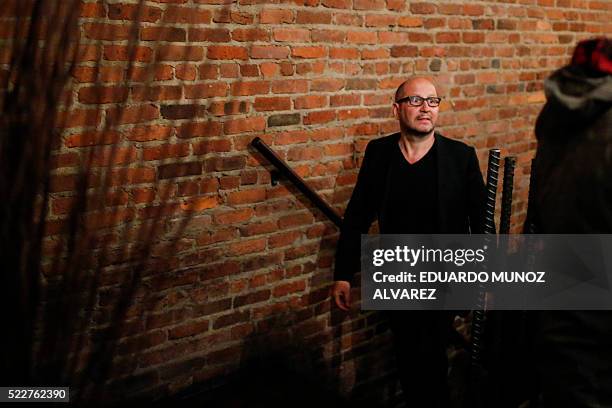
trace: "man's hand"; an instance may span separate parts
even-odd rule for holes
[[[334,299],[337,306],[341,309],[345,311],[350,311],[350,286],[351,288],[350,282],[346,281],[335,281],[332,290],[332,295]]]

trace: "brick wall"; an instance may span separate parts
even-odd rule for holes
[[[178,392],[193,384],[220,385],[226,376],[244,369],[253,356],[271,355],[302,364],[319,385],[358,399],[367,394],[376,401],[391,400],[397,391],[385,322],[377,314],[352,312],[348,317],[332,309],[328,298],[336,228],[289,184],[271,185],[268,163],[247,144],[258,135],[333,205],[342,211],[350,195],[367,141],[398,130],[389,107],[397,84],[415,73],[434,77],[444,98],[440,124],[441,133],[476,146],[484,170],[488,148],[501,147],[503,155],[517,155],[512,231],[518,232],[525,215],[530,163],[535,147],[532,127],[543,102],[542,80],[565,63],[578,40],[612,32],[612,5],[609,1],[547,0],[412,2],[401,0],[170,0],[65,2],[79,13],[76,31],[66,41],[70,76],[57,100],[45,102],[56,111],[44,240],[41,255],[41,280],[46,306],[60,293],[91,295],[88,300],[56,311],[47,333],[63,332],[65,360],[77,363],[72,375],[104,372],[95,381],[105,398],[140,395],[160,397]],[[0,15],[0,78],[6,91],[11,80],[11,55],[24,38],[33,2],[10,2]],[[42,19],[48,30],[38,34],[51,49],[55,23],[50,13]],[[48,86],[27,82],[34,92],[46,92]],[[66,319],[70,315],[74,325],[59,331]],[[92,390],[80,383],[83,395]]]

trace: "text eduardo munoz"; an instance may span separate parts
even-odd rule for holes
[[[447,284],[451,283],[464,284],[480,283],[495,284],[546,283],[545,272],[541,271],[532,272],[516,271],[420,271],[416,273],[403,271],[398,273],[388,274],[377,271],[373,273],[372,279],[376,283],[414,283]],[[412,267],[420,263],[451,263],[459,267],[463,266],[467,263],[483,263],[486,259],[485,255],[487,247],[486,244],[483,248],[475,249],[429,249],[422,246],[416,249],[405,246],[398,246],[394,249],[376,249],[372,252],[373,258],[372,264],[376,267],[380,267],[387,263],[403,263]],[[436,300],[437,288],[377,288],[373,296],[373,300]]]

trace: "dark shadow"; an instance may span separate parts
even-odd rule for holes
[[[160,325],[181,322],[181,308],[164,312],[159,305],[167,302],[167,289],[192,282],[176,254],[184,250],[181,238],[191,220],[214,195],[177,199],[172,187],[182,173],[163,175],[164,161],[151,164],[137,158],[136,144],[149,141],[154,128],[139,128],[162,103],[153,84],[162,46],[154,37],[146,44],[153,57],[143,60],[141,22],[162,11],[142,1],[126,5],[110,3],[85,3],[73,0],[59,2],[13,0],[3,3],[1,16],[14,19],[13,38],[2,43],[2,59],[8,61],[8,69],[0,71],[0,196],[4,200],[0,215],[0,255],[3,260],[2,288],[7,336],[3,336],[1,384],[19,386],[70,386],[71,401],[78,405],[108,405],[143,394],[149,399],[165,395],[169,390],[156,371],[141,362],[142,351],[170,341]],[[119,82],[107,79],[111,72],[101,62],[106,38],[113,38],[114,30],[121,30],[128,43],[117,52]],[[161,19],[158,35],[173,28]],[[168,134],[158,147],[162,152],[169,148]],[[95,17],[106,24],[84,22],[81,18]],[[143,88],[154,92],[143,96]],[[130,24],[115,24],[124,19]]]

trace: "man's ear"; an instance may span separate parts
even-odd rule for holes
[[[393,114],[395,119],[399,119],[399,105],[397,103],[393,103]]]

